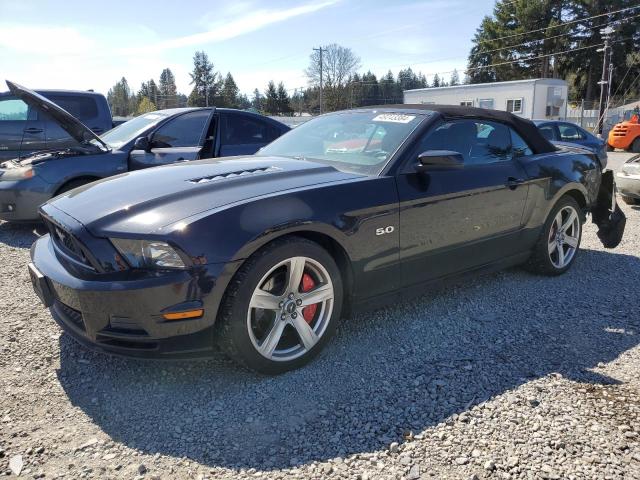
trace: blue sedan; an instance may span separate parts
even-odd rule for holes
[[[534,120],[535,124],[546,139],[556,144],[568,144],[577,145],[588,149],[596,153],[599,160],[603,168],[607,165],[606,141],[598,138],[581,127],[572,123],[564,121]]]

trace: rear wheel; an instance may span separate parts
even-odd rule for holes
[[[631,152],[636,153],[640,153],[640,137],[637,137],[633,142],[631,145]]]
[[[621,195],[622,200],[627,204],[630,205],[640,205],[640,199],[623,195]]]
[[[582,229],[582,224],[579,205],[573,197],[565,196],[559,200],[550,213],[546,221],[533,253],[525,267],[532,272],[547,275],[559,275],[565,272],[570,268],[574,261],[580,245]]]
[[[254,370],[269,374],[276,374],[300,367],[316,356],[333,334],[339,320],[342,306],[342,283],[339,270],[331,256],[320,246],[303,238],[291,237],[271,244],[249,258],[236,275],[229,287],[222,306],[218,341],[224,351],[236,360]]]

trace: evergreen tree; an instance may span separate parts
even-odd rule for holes
[[[201,107],[214,105],[218,101],[220,101],[222,84],[219,73],[214,70],[214,65],[209,60],[207,54],[203,51],[196,51],[193,58],[194,66],[193,70],[190,74],[191,80],[190,84],[195,86],[194,87],[188,98],[187,102],[189,106],[199,106]]]
[[[451,75],[449,85],[454,86],[459,85],[460,83],[459,75],[457,69],[454,69]]]
[[[235,82],[231,73],[227,73],[224,82],[222,89],[222,106],[233,108],[238,108],[238,98],[239,90]]]
[[[158,101],[158,105],[161,109],[170,108],[174,108],[178,105],[177,92],[177,88],[175,82],[175,78],[172,72],[169,68],[165,68],[160,75],[158,93],[159,98]]]
[[[251,107],[258,111],[262,111],[264,107],[264,97],[257,88],[255,90],[254,88],[253,96],[251,100]]]
[[[125,77],[121,77],[123,78],[119,81],[108,91],[107,98],[109,104],[113,115],[116,116],[129,116],[135,109],[135,105],[132,105],[132,99],[135,104],[136,97],[132,94]]]
[[[276,87],[274,81],[269,81],[265,94],[263,109],[267,114],[274,115],[278,114],[278,95]]]
[[[436,73],[434,76],[432,86],[433,87],[437,88],[442,86],[441,81],[441,80],[438,74]]]
[[[292,114],[293,110],[290,103],[290,98],[284,86],[283,82],[279,82],[277,89],[277,111],[279,115],[287,116]]]

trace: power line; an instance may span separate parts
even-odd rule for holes
[[[545,31],[550,29],[557,28],[575,23],[579,23],[583,21],[610,15],[627,11],[638,8],[640,8],[640,4],[635,6],[629,7],[610,12],[572,20],[555,25],[551,25],[539,29],[531,30],[526,32],[516,33],[496,38],[490,41],[496,41],[501,40],[507,38],[511,38],[537,32]]]
[[[480,51],[476,53],[470,53],[470,56],[475,56],[518,47],[522,46],[526,46],[533,42],[541,42],[558,38],[566,36],[573,35],[573,31],[549,37],[538,39],[529,40],[529,41],[514,45],[510,45],[502,47],[489,50]],[[598,28],[609,26],[616,23],[620,23],[622,21],[626,21],[635,18],[640,17],[640,14],[638,14],[633,16],[625,18],[624,20],[617,20],[605,23],[590,27],[587,29],[592,30]],[[486,41],[496,41],[493,39],[489,39]]]

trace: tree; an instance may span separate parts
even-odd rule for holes
[[[107,98],[109,104],[113,115],[116,116],[128,116],[136,109],[132,104],[132,99],[135,103],[135,96],[132,94],[125,77],[121,77],[123,78],[119,81],[108,91]]]
[[[290,98],[284,86],[283,82],[279,82],[277,89],[277,110],[278,114],[284,116],[293,114],[293,110],[290,103]]]
[[[227,73],[224,82],[222,89],[222,105],[231,108],[238,108],[238,98],[239,90],[235,82],[231,73]]]
[[[438,74],[436,73],[434,76],[433,80],[432,87],[442,87],[441,80]]]
[[[150,112],[157,110],[157,108],[155,104],[151,102],[151,100],[146,96],[144,96],[139,102],[137,106],[136,113],[136,115],[138,115]]]
[[[219,73],[214,70],[214,65],[209,60],[207,54],[203,51],[196,51],[193,58],[194,66],[193,70],[190,74],[191,80],[190,84],[195,86],[194,87],[188,98],[188,105],[201,107],[213,105],[218,100],[220,100],[222,84]]]
[[[169,68],[165,68],[161,73],[159,81],[158,105],[160,109],[170,108],[174,108],[178,105],[177,92],[177,88],[175,82],[175,78],[172,72]]]
[[[270,81],[265,92],[265,98],[263,108],[266,114],[276,115],[278,112],[278,95],[276,87],[274,82]]]
[[[346,98],[346,87],[350,78],[355,74],[360,66],[360,59],[353,52],[350,48],[344,47],[334,43],[323,47],[322,62],[323,93],[325,101],[324,104],[327,111],[346,108],[348,102]],[[319,87],[320,83],[320,52],[314,51],[310,56],[310,62],[305,74],[309,80],[309,84],[314,87]]]
[[[258,89],[254,89],[253,96],[251,100],[251,106],[258,111],[262,111],[263,110],[264,98]]]
[[[454,86],[459,85],[460,83],[459,75],[457,69],[454,69],[451,75],[449,85]]]

